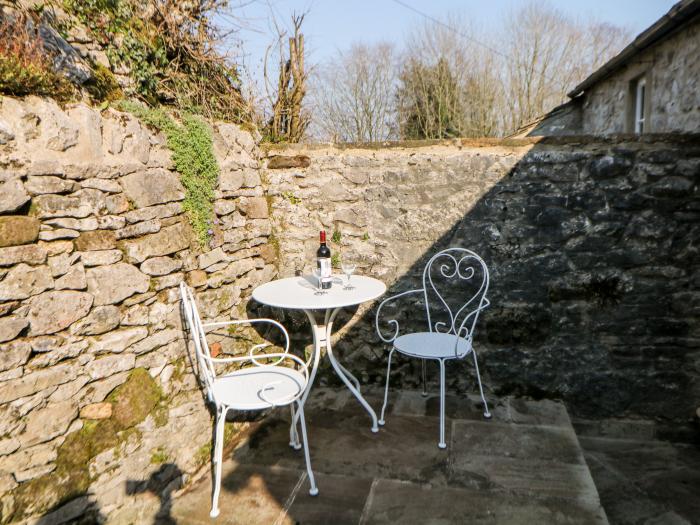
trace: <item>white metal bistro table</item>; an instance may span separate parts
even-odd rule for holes
[[[302,310],[306,313],[312,327],[314,346],[313,365],[306,390],[300,401],[305,403],[315,378],[322,350],[325,345],[328,357],[336,373],[369,414],[372,419],[372,432],[378,432],[377,415],[361,394],[359,380],[339,363],[333,353],[331,342],[332,324],[338,312],[344,307],[353,306],[376,299],[385,293],[387,287],[380,281],[370,277],[355,275],[351,281],[354,288],[350,290],[343,289],[343,285],[337,282],[323,295],[316,295],[316,278],[311,276],[300,276],[280,279],[263,284],[255,289],[252,296],[257,302],[277,308]],[[296,426],[297,414],[292,423],[292,428]]]

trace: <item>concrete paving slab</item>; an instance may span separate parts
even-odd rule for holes
[[[403,525],[482,524],[514,525],[533,524],[577,524],[586,525],[607,523],[604,511],[600,505],[593,508],[588,501],[582,504],[574,500],[551,498],[533,498],[524,496],[486,491],[479,491],[448,487],[437,488],[398,480],[388,480],[380,479],[374,484],[361,524],[369,525],[399,524]]]

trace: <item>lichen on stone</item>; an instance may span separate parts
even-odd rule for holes
[[[20,485],[15,492],[15,513],[8,517],[11,521],[49,510],[86,493],[93,480],[89,467],[92,460],[103,451],[118,447],[138,431],[134,427],[145,419],[157,406],[163,397],[161,389],[145,368],[137,368],[131,372],[126,382],[114,389],[108,396],[106,401],[113,404],[112,417],[97,421],[86,421],[81,429],[68,435],[57,451],[56,467],[54,471]]]

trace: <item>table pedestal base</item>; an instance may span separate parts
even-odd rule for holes
[[[360,393],[360,384],[357,378],[344,367],[335,357],[332,349],[331,340],[332,327],[333,321],[340,308],[325,310],[324,319],[321,324],[313,310],[304,310],[311,324],[314,342],[313,364],[306,390],[299,401],[304,405],[314,382],[318,367],[322,350],[325,345],[328,357],[335,372],[368,413],[372,420],[371,432],[378,433],[378,420],[375,412]],[[293,414],[292,425],[290,432],[290,445],[296,448],[300,447],[296,425],[299,417],[299,413]]]

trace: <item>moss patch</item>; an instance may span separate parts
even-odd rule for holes
[[[107,401],[113,403],[112,418],[98,421],[86,421],[82,429],[68,435],[57,451],[56,469],[50,473],[22,484],[14,491],[16,511],[9,521],[15,521],[27,516],[47,511],[80,495],[85,494],[93,480],[89,470],[91,460],[102,452],[119,446],[137,431],[134,427],[150,414],[163,397],[160,388],[144,368],[139,368],[132,371],[126,382],[119,386],[108,396]]]
[[[162,109],[153,109],[134,102],[122,101],[118,105],[119,109],[133,114],[145,123],[163,132],[166,137],[168,147],[173,153],[172,159],[186,193],[183,207],[195,232],[197,238],[202,248],[207,245],[213,233],[213,206],[214,194],[219,174],[219,167],[213,151],[213,141],[210,128],[202,119],[190,114],[183,114],[180,125]]]
[[[162,447],[158,447],[152,451],[150,463],[156,465],[160,465],[166,463],[170,459],[169,456]]]

